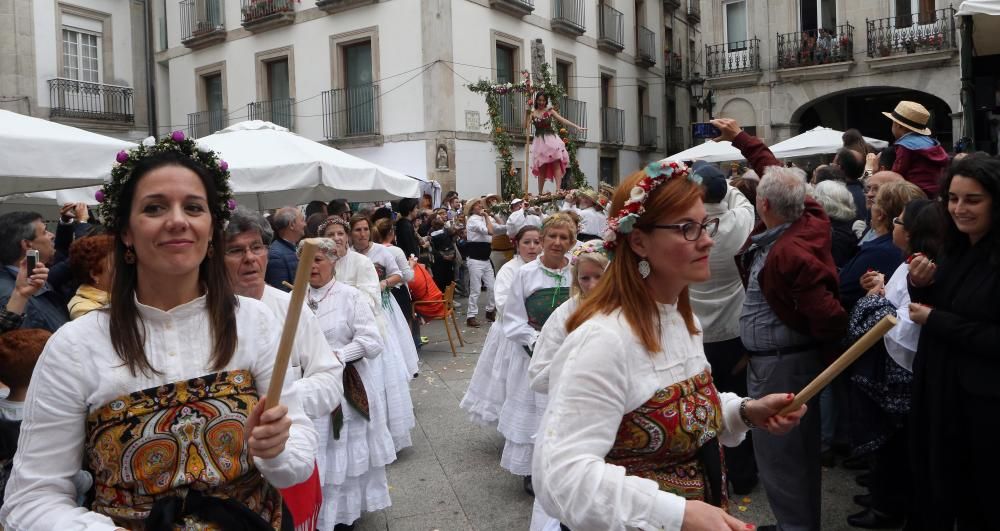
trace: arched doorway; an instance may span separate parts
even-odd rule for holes
[[[852,127],[860,130],[863,135],[888,141],[892,141],[890,122],[881,112],[891,112],[900,100],[914,101],[923,105],[931,112],[930,126],[934,137],[939,140],[946,150],[951,150],[953,145],[951,110],[947,103],[936,96],[927,93],[895,87],[866,87],[832,94],[809,102],[793,113],[791,122],[800,124],[800,133],[821,125],[842,131]]]

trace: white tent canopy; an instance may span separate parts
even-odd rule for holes
[[[59,216],[60,206],[67,203],[75,203],[82,202],[92,207],[98,205],[94,194],[100,189],[99,185],[80,188],[16,194],[0,197],[0,214],[15,211],[28,211],[37,212],[48,220],[56,220]]]
[[[829,128],[818,126],[811,130],[770,146],[771,150],[777,158],[791,158],[822,154],[831,154],[843,147],[842,132]],[[888,145],[886,141],[865,137],[865,141],[878,149],[882,149]]]
[[[6,111],[0,109],[0,196],[11,194],[78,187],[100,184],[109,176],[118,151],[132,148],[136,144],[61,124]]]
[[[711,140],[707,140],[703,143],[668,157],[663,160],[670,161],[701,160],[708,162],[716,162],[739,161],[745,160],[740,151],[731,145],[731,142],[726,141],[720,142],[715,142]]]
[[[957,15],[973,15],[977,14],[990,15],[1000,15],[1000,3],[996,0],[964,0],[959,7]]]
[[[196,141],[214,150],[228,163],[232,177],[231,184],[240,204],[261,210],[305,203],[312,199],[337,197],[353,201],[371,201],[420,196],[420,180],[372,163],[292,133],[286,129],[268,122],[248,120]]]

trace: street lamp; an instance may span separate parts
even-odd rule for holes
[[[689,81],[689,90],[697,108],[707,110],[710,120],[714,118],[712,113],[714,104],[713,97],[713,92],[710,88],[706,94],[704,85],[705,81],[698,72],[694,72]]]

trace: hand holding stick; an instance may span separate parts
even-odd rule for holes
[[[292,291],[291,300],[283,329],[267,394],[268,407],[273,407],[279,404],[283,384],[287,370],[292,349],[305,296],[311,269],[317,249],[316,242],[306,240],[303,244]]]
[[[782,410],[780,414],[784,415],[796,410],[815,396],[834,379],[885,335],[897,324],[897,319],[891,315],[887,315],[865,334],[854,343],[851,347],[797,394],[791,403]]]

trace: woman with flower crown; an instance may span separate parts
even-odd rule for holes
[[[576,224],[565,213],[557,213],[545,219],[541,230],[542,252],[537,259],[521,267],[513,280],[503,316],[503,330],[509,341],[516,345],[507,371],[505,400],[499,412],[498,429],[506,440],[501,459],[501,466],[515,475],[524,476],[524,489],[531,494],[531,467],[534,439],[543,410],[536,400],[536,393],[529,387],[528,366],[540,330],[554,310],[569,298],[572,280],[569,260],[566,256],[576,241]]]
[[[563,176],[569,163],[569,156],[564,143],[558,133],[556,124],[560,124],[582,132],[587,130],[562,117],[556,110],[551,107],[548,96],[543,92],[539,91],[534,95],[525,120],[525,131],[529,130],[529,123],[534,126],[534,138],[531,144],[531,173],[536,176],[538,184],[538,195],[542,194],[545,181],[550,180],[554,182],[556,189],[560,187]]]
[[[743,529],[752,528],[726,513],[726,486],[719,444],[736,445],[751,426],[782,434],[794,427],[805,412],[805,406],[785,416],[777,413],[792,401],[792,394],[770,395],[754,400],[716,391],[701,345],[700,329],[689,302],[686,285],[709,278],[708,256],[717,222],[706,218],[700,183],[681,164],[655,163],[627,178],[614,195],[605,243],[616,253],[602,279],[566,322],[567,336],[549,368],[549,402],[538,433],[533,469],[537,498],[547,513],[559,519],[563,526],[574,531],[640,529],[694,530]]]
[[[263,396],[270,382],[280,330],[264,303],[232,294],[223,259],[223,226],[232,207],[226,163],[177,132],[157,143],[151,139],[129,152],[118,153],[118,162],[98,198],[103,221],[115,237],[114,274],[109,306],[67,324],[52,336],[36,366],[28,394],[18,453],[0,519],[6,529],[280,529],[291,522],[277,489],[296,485],[311,476],[316,452],[316,434],[301,409],[295,386],[286,386],[278,405]],[[95,492],[89,507],[77,507],[71,477],[83,467],[95,476]]]

